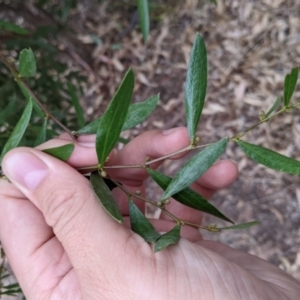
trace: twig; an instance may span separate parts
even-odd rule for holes
[[[189,146],[166,155],[153,160],[147,161],[143,163],[130,165],[120,165],[104,166],[103,169],[116,169],[135,168],[146,168],[146,167],[151,165],[152,164],[166,159],[176,155],[182,153],[196,149],[199,149],[210,145],[213,143],[209,143],[209,144],[200,145],[196,146],[189,145]],[[83,173],[86,172],[90,172],[95,171],[100,169],[100,165],[95,165],[93,166],[77,168],[76,170]]]
[[[21,83],[25,88],[33,99],[39,106],[45,114],[46,117],[51,119],[65,131],[70,135],[73,140],[75,140],[75,138],[71,131],[64,125],[55,117],[51,114],[43,104],[37,97],[31,89],[24,80],[20,77],[18,72],[9,62],[0,52],[0,59],[12,73],[16,81]]]
[[[277,112],[273,114],[268,117],[263,118],[263,119],[256,123],[250,126],[243,131],[230,138],[230,140],[238,139],[242,137],[248,132],[252,130],[263,123],[267,122],[276,116],[284,112],[285,112],[290,109],[296,108],[300,106],[300,102],[291,106],[285,107],[284,107],[280,110]]]

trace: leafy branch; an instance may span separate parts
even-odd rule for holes
[[[138,164],[126,165],[106,165],[110,153],[120,139],[121,132],[137,125],[144,121],[154,110],[159,100],[158,94],[140,103],[130,104],[134,88],[134,78],[133,71],[129,69],[110,103],[102,115],[76,132],[63,128],[73,137],[82,134],[96,134],[96,141],[95,146],[99,164],[76,169],[82,173],[91,173],[90,178],[91,187],[99,202],[111,217],[119,223],[123,223],[123,217],[106,181],[109,180],[126,194],[128,200],[132,230],[143,237],[147,242],[154,243],[154,252],[159,251],[172,244],[177,243],[180,237],[180,228],[185,225],[214,232],[218,232],[222,230],[247,228],[257,224],[257,221],[223,227],[215,225],[204,226],[183,220],[172,214],[167,208],[171,196],[176,201],[184,205],[211,215],[234,224],[234,222],[222,213],[202,196],[188,187],[205,173],[219,158],[225,151],[229,142],[235,142],[253,160],[270,168],[292,174],[300,175],[300,162],[265,148],[242,141],[241,138],[248,132],[260,125],[283,113],[300,106],[300,102],[290,106],[290,101],[294,92],[298,77],[298,68],[293,69],[285,78],[283,97],[278,97],[274,104],[266,114],[262,113],[259,121],[231,138],[226,137],[216,142],[204,145],[197,145],[201,139],[196,135],[203,108],[205,103],[207,80],[207,61],[205,44],[201,36],[197,34],[193,46],[187,73],[185,88],[185,98],[186,120],[190,141],[190,145],[179,150],[155,159],[150,158]],[[51,118],[58,124],[29,88],[23,78],[35,75],[35,60],[31,50],[25,50],[21,52],[18,73],[7,60],[0,55],[0,58],[11,71],[22,90],[28,100],[26,108],[10,138],[2,151],[1,159],[7,151],[18,145],[29,122],[33,105],[35,102],[47,118]],[[122,183],[109,176],[109,170],[123,168],[140,168],[146,170],[149,175],[164,191],[162,198],[157,202],[143,196],[138,192],[133,192],[124,187]],[[170,217],[175,223],[175,227],[163,235],[159,234],[149,221],[133,202],[135,198],[154,206]],[[152,164],[195,149],[203,150],[194,155],[178,172],[173,178],[152,169]],[[75,147],[73,142],[64,146],[43,150],[47,153],[64,161],[68,160]],[[80,122],[83,126],[84,121],[78,99],[73,96],[73,102]],[[284,108],[277,110],[283,98]],[[69,85],[69,92],[73,94],[73,88]]]
[[[64,125],[54,116],[50,113],[44,105],[38,98],[27,84],[23,78],[28,77],[34,77],[36,73],[36,64],[35,59],[33,53],[31,49],[25,49],[20,53],[19,66],[19,72],[15,69],[13,65],[0,53],[0,61],[10,70],[13,75],[15,80],[18,84],[26,98],[27,99],[32,98],[44,114],[46,119],[50,118],[51,119],[74,139],[74,136],[70,130]]]
[[[230,140],[234,140],[242,138],[246,133],[252,130],[262,124],[267,122],[277,116],[283,113],[288,112],[292,109],[299,107],[300,107],[300,102],[293,105],[283,107],[282,109],[273,114],[268,116],[264,114],[263,113],[260,117],[260,121],[250,126],[243,131],[230,138]],[[278,99],[280,99],[279,97]]]

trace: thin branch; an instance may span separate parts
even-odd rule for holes
[[[164,213],[169,216],[172,220],[179,224],[183,225],[187,225],[195,228],[204,229],[213,232],[217,232],[221,231],[219,228],[210,226],[204,226],[183,220],[179,218],[174,215],[169,211],[166,209],[164,204],[160,202],[156,202],[136,194],[133,192],[127,189],[118,182],[110,178],[109,179],[113,181],[115,185],[119,187],[125,194],[130,197],[134,197],[151,204],[160,209]]]
[[[117,169],[126,168],[146,168],[146,167],[151,165],[152,164],[169,158],[176,155],[189,151],[202,148],[211,145],[211,143],[202,145],[196,146],[194,146],[190,145],[184,148],[177,151],[173,152],[161,157],[151,160],[145,162],[140,164],[126,165],[118,165],[108,166],[104,166],[105,169],[114,169],[119,168]]]
[[[0,52],[0,59],[12,73],[16,81],[22,84],[33,99],[39,106],[45,114],[46,117],[51,119],[65,131],[70,135],[73,140],[75,140],[75,138],[71,131],[64,125],[55,117],[51,114],[43,104],[37,97],[31,89],[24,80],[20,77],[18,72],[9,62]]]
[[[160,208],[158,204],[154,201],[141,196],[136,194],[133,192],[127,189],[122,185],[118,182],[108,177],[106,178],[108,178],[117,186],[125,193],[130,196],[133,197],[137,198],[143,201],[151,204],[159,208]]]
[[[300,102],[288,107],[284,107],[280,110],[277,112],[273,114],[268,117],[263,118],[263,119],[256,123],[250,126],[243,131],[230,138],[230,140],[238,139],[242,137],[248,132],[252,130],[257,127],[263,123],[267,122],[276,116],[287,111],[287,110],[299,107],[300,106]]]
[[[193,150],[202,148],[211,145],[211,143],[207,144],[194,146],[189,145],[189,146],[177,151],[173,152],[161,157],[157,158],[153,160],[147,161],[143,163],[130,165],[120,165],[104,166],[103,169],[117,169],[138,168],[145,168],[150,165],[157,162],[167,159],[178,154]],[[96,171],[100,169],[100,165],[95,165],[93,166],[77,168],[76,169],[76,170],[82,173],[84,173]]]

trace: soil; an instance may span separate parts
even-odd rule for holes
[[[225,136],[233,136],[259,120],[260,111],[268,111],[278,96],[282,95],[284,77],[292,67],[300,66],[300,0],[251,0],[247,1],[229,0],[219,0],[217,7],[208,3],[195,0],[186,0],[168,5],[170,1],[154,1],[151,10],[151,28],[148,41],[143,43],[141,33],[136,26],[136,10],[126,2],[113,1],[83,1],[88,5],[82,5],[72,12],[71,23],[76,30],[76,43],[80,43],[81,47],[74,47],[74,40],[66,39],[62,43],[73,64],[81,66],[83,73],[88,74],[88,82],[84,85],[85,95],[81,100],[86,112],[86,118],[90,120],[101,113],[114,93],[128,67],[133,67],[136,79],[134,102],[141,101],[154,94],[160,93],[160,102],[153,115],[135,129],[124,133],[124,137],[131,138],[146,130],[185,126],[185,113],[183,103],[183,90],[189,55],[196,32],[203,36],[207,47],[209,66],[207,100],[197,132],[203,143],[214,142]],[[231,143],[223,157],[235,161],[240,171],[239,179],[229,188],[219,191],[213,198],[212,202],[226,215],[237,223],[259,220],[261,225],[249,229],[223,232],[219,234],[203,232],[205,237],[219,241],[267,260],[283,269],[300,281],[300,190],[298,177],[276,172],[250,161],[234,143]],[[280,116],[248,133],[243,139],[250,142],[266,147],[299,160],[300,156],[300,121],[299,109]],[[172,174],[182,165],[183,161],[176,163],[165,162],[162,171]],[[206,216],[205,224],[215,223],[222,224],[219,220]],[[150,193],[155,194],[159,191],[149,182]],[[299,87],[294,95],[293,102],[300,97]]]

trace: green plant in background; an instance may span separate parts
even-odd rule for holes
[[[1,264],[0,265],[0,298],[1,300],[1,295],[14,296],[16,296],[22,292],[20,288],[18,283],[10,284],[3,284],[3,281],[10,276],[10,272],[9,271],[5,269],[5,256],[3,251],[0,247],[0,257],[2,260]]]
[[[83,126],[82,120],[71,114],[67,115],[63,112],[68,111],[73,107],[76,96],[81,93],[81,83],[87,79],[77,71],[70,71],[68,65],[58,60],[58,56],[59,52],[47,39],[51,40],[57,32],[52,28],[39,27],[34,33],[30,33],[26,30],[12,23],[5,22],[0,20],[0,33],[6,32],[19,34],[19,36],[10,38],[6,43],[6,50],[9,55],[7,59],[11,65],[16,63],[16,53],[21,51],[21,49],[32,47],[35,49],[35,59],[28,49],[21,55],[19,64],[21,64],[19,71],[22,78],[28,79],[22,84],[19,82],[21,89],[16,89],[12,80],[7,79],[17,74],[13,72],[9,73],[3,68],[0,69],[0,98],[8,101],[0,101],[0,148],[3,148],[7,139],[11,134],[16,126],[17,120],[21,117],[25,104],[23,99],[30,97],[29,90],[40,95],[39,100],[42,103],[47,103],[47,110],[60,121],[70,128],[76,128],[78,125]],[[58,126],[50,120],[51,128],[46,126],[43,113],[34,100],[34,109],[32,118],[37,118],[39,121],[34,124],[30,124],[20,143],[24,145],[32,146],[37,145],[40,141],[35,138],[40,135],[40,126],[44,128],[44,135],[50,138],[57,134]],[[34,58],[41,67],[34,78],[30,76],[35,70],[28,70],[27,65]]]
[[[4,68],[0,69],[0,98],[9,100],[7,101],[0,101],[0,149],[3,149],[4,145],[16,126],[18,120],[21,116],[25,106],[23,99],[24,95],[27,99],[30,95],[29,90],[38,95],[41,103],[47,103],[47,111],[67,127],[73,129],[84,126],[84,120],[83,113],[79,113],[78,96],[82,94],[81,86],[88,79],[78,71],[71,69],[66,63],[61,61],[58,57],[60,52],[56,45],[56,37],[60,35],[64,30],[68,32],[68,17],[71,11],[78,4],[78,0],[70,0],[57,3],[49,0],[40,0],[36,2],[36,7],[41,8],[57,22],[50,25],[37,27],[33,32],[7,21],[0,20],[0,34],[4,36],[8,35],[9,39],[4,39],[6,52],[9,53],[7,58],[11,65],[17,63],[16,58],[17,54],[24,48],[30,48],[34,49],[36,62],[39,67],[37,75],[33,78],[24,74],[21,68],[19,71],[23,78],[27,78],[26,82],[27,88],[22,85],[20,90],[16,89],[12,80],[8,80],[8,77],[14,76],[13,72],[9,74]],[[32,113],[32,118],[37,118],[39,121],[34,124],[30,124],[20,142],[20,145],[34,146],[40,143],[45,137],[50,138],[56,135],[59,128],[52,118],[45,120],[44,115],[34,100],[33,104],[35,108]],[[140,16],[140,25],[145,41],[149,32],[149,19],[148,0],[136,2]],[[76,114],[69,113],[73,106],[76,110]],[[22,63],[22,67],[26,70],[26,65]]]
[[[150,25],[149,13],[148,2],[147,0],[138,0],[138,9],[140,24],[141,30],[143,35],[144,41],[146,41],[148,37]]]

